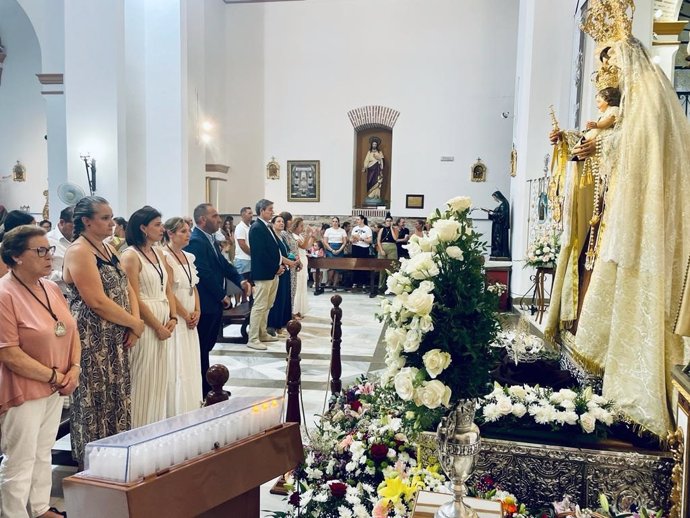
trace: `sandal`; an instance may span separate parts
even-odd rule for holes
[[[51,507],[47,510],[49,511],[62,516],[66,518],[67,517],[67,513],[63,511],[59,511],[58,509],[54,507]]]

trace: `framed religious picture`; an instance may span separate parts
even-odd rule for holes
[[[420,194],[406,194],[406,209],[424,209],[424,195]]]
[[[13,175],[13,181],[18,182],[22,182],[26,181],[26,169],[24,165],[18,160],[15,166],[14,166],[12,171]]]
[[[320,163],[317,159],[310,161],[288,161],[287,164],[287,191],[287,196],[288,202],[316,202],[320,201]]]
[[[476,162],[471,166],[471,182],[486,182],[486,177],[487,169],[486,165],[482,161],[479,157]]]
[[[267,165],[266,168],[267,179],[276,180],[280,179],[280,166],[273,156],[271,160]]]

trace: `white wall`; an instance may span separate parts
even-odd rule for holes
[[[231,140],[230,166],[247,182],[245,190],[257,196],[255,178],[262,177],[266,196],[280,208],[299,214],[348,213],[352,210],[354,131],[346,112],[363,105],[385,105],[401,112],[393,133],[392,212],[396,215],[423,216],[455,194],[469,194],[479,205],[492,207],[491,191],[508,192],[512,121],[500,115],[513,109],[517,19],[517,3],[510,0],[489,0],[474,3],[449,0],[308,0],[260,5],[227,6],[229,67],[227,123]],[[286,161],[308,159],[321,160],[321,201],[317,203],[286,203]],[[487,183],[470,183],[469,168],[478,156],[489,166]],[[426,194],[425,209],[418,211],[404,209],[406,193]],[[265,165],[274,155],[281,165],[281,180],[265,180]],[[455,156],[455,162],[439,162],[442,155]],[[263,144],[256,145],[256,138],[263,136]],[[263,74],[256,71],[263,63]]]
[[[0,1],[0,37],[8,55],[5,61],[0,84],[0,168],[0,202],[10,210],[29,204],[31,212],[41,214],[45,201],[42,193],[47,187],[47,159],[45,103],[41,95],[41,86],[35,74],[41,73],[41,52],[36,34],[28,17],[15,0]],[[9,176],[18,159],[26,168],[26,182],[13,182]]]
[[[269,147],[264,151],[265,106],[264,94],[265,72],[264,36],[265,32],[264,19],[265,4],[240,4],[224,6],[226,23],[224,52],[226,65],[224,82],[225,100],[221,123],[223,127],[223,140],[218,145],[225,149],[226,165],[230,165],[228,185],[223,186],[227,200],[226,210],[237,214],[242,206],[253,206],[264,194],[265,165],[273,152]],[[281,77],[268,70],[268,81],[284,82]]]

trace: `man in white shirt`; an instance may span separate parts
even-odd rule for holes
[[[350,240],[352,244],[352,257],[370,257],[370,247],[373,236],[371,228],[367,225],[368,221],[364,215],[360,214],[355,218],[355,225],[351,232]],[[358,285],[364,286],[366,282],[367,272],[356,270],[353,276],[353,291],[358,289]]]
[[[234,234],[237,247],[236,247],[234,264],[238,272],[245,280],[250,280],[251,274],[251,253],[248,236],[253,216],[253,212],[251,207],[243,207],[240,212],[241,222],[236,226]]]
[[[51,280],[57,283],[65,296],[69,295],[70,289],[63,280],[62,272],[65,253],[67,248],[71,245],[73,238],[74,225],[73,218],[74,206],[70,206],[63,209],[60,214],[60,218],[56,228],[47,233],[46,236],[51,246],[55,246],[55,251],[53,255],[52,268],[52,273],[47,277]]]

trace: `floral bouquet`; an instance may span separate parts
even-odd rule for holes
[[[538,234],[534,241],[529,245],[525,262],[526,266],[539,267],[550,266],[554,264],[558,256],[560,249],[559,237],[554,230],[547,230]]]
[[[480,404],[481,408],[478,414],[484,422],[488,423],[506,419],[516,420],[528,416],[541,425],[550,425],[554,430],[566,426],[579,426],[584,433],[591,434],[596,430],[598,424],[609,426],[616,422],[618,414],[612,401],[593,393],[591,387],[576,390],[564,389],[555,392],[550,389],[525,385],[517,385],[505,387],[495,383],[494,391],[483,399]]]
[[[327,518],[389,518],[409,517],[418,490],[436,491],[446,480],[438,465],[422,466],[417,462],[418,448],[406,431],[413,428],[408,404],[396,397],[394,390],[372,383],[364,377],[332,400],[332,407],[312,433],[304,462],[295,472],[289,486],[288,511],[272,513],[274,517],[290,517],[303,516]]]
[[[391,380],[401,400],[413,402],[415,406],[430,409],[452,406],[460,400],[482,397],[491,390],[490,370],[497,364],[498,351],[490,346],[499,331],[497,316],[498,291],[487,289],[483,269],[485,244],[474,230],[468,215],[471,204],[470,197],[457,197],[447,201],[447,209],[442,212],[438,209],[430,216],[431,229],[427,237],[412,236],[407,246],[411,258],[402,260],[399,271],[390,275],[387,281],[387,292],[396,295],[392,300],[383,299],[380,319],[385,322],[386,361],[388,368],[383,382]]]

